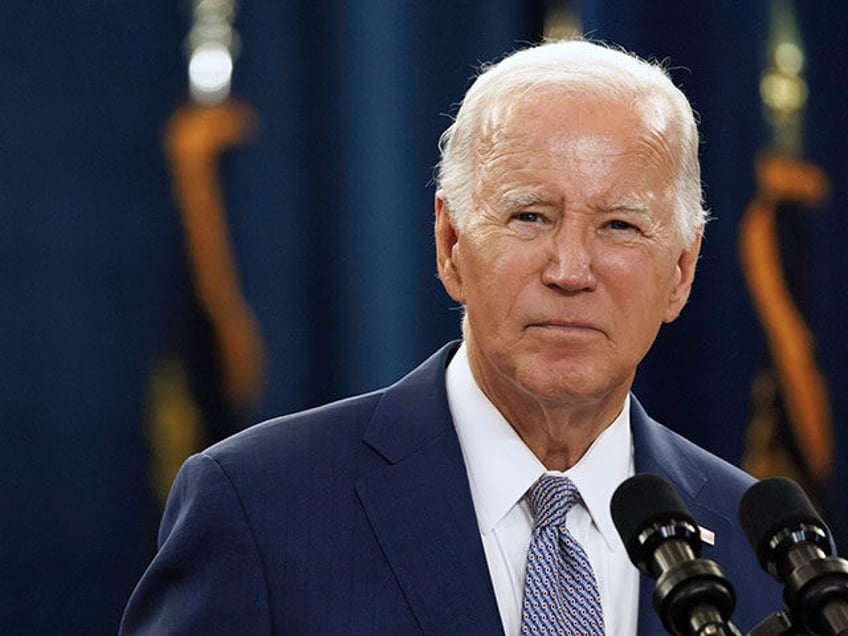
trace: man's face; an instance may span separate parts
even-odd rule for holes
[[[522,399],[569,404],[624,398],[639,363],[653,342],[662,322],[673,321],[685,303],[693,277],[699,244],[683,250],[674,221],[670,140],[648,124],[626,104],[596,98],[579,100],[551,95],[518,104],[497,126],[479,166],[475,208],[460,232],[449,221],[444,203],[437,198],[437,245],[440,275],[450,296],[467,307],[466,340],[474,376],[494,401]]]

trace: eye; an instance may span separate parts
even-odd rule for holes
[[[514,219],[523,223],[536,223],[540,222],[544,219],[541,214],[534,212],[519,212],[514,215]]]
[[[604,231],[609,232],[611,236],[626,238],[634,238],[645,234],[642,223],[636,223],[618,218],[614,218],[605,222],[602,227]]]
[[[607,228],[613,230],[633,230],[638,231],[639,228],[628,222],[618,219],[607,221],[606,226]]]

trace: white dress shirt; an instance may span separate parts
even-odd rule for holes
[[[595,441],[578,463],[564,473],[547,470],[476,384],[470,368],[464,343],[452,359],[447,369],[446,382],[449,405],[459,438],[468,474],[475,512],[503,626],[507,636],[519,636],[527,550],[532,536],[533,516],[525,495],[530,486],[544,473],[567,475],[580,491],[583,501],[568,512],[567,521],[568,529],[586,551],[599,584],[607,636],[636,636],[639,574],[629,560],[611,517],[608,504],[616,487],[634,473],[633,453],[629,413],[629,395],[619,416]]]

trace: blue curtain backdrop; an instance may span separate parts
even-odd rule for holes
[[[164,123],[184,97],[183,39],[188,29],[190,3],[171,0],[120,3],[92,0],[30,2],[6,0],[0,8],[0,205],[2,212],[0,335],[0,482],[5,503],[0,523],[0,632],[7,634],[115,634],[122,607],[152,554],[159,511],[150,493],[148,441],[143,430],[150,368],[178,331],[187,282],[180,223],[173,204],[161,142]],[[243,39],[233,93],[256,109],[258,124],[255,140],[225,156],[222,167],[232,237],[245,292],[260,321],[268,352],[268,390],[255,420],[299,409],[393,381],[447,339],[458,336],[458,316],[436,281],[431,227],[433,190],[429,186],[439,133],[478,65],[542,34],[536,4],[513,0],[474,0],[467,2],[288,0],[241,3],[236,25]]]
[[[0,211],[4,229],[0,234],[0,481],[6,509],[0,517],[0,632],[14,634],[114,634],[123,605],[152,552],[159,512],[149,484],[149,449],[143,426],[151,366],[176,334],[187,281],[181,235],[161,146],[162,126],[184,96],[182,41],[188,26],[188,4],[170,0],[118,3],[95,0],[27,2],[6,0],[0,8]],[[446,340],[458,336],[459,315],[434,276],[431,178],[437,138],[478,64],[540,36],[540,4],[521,0],[469,0],[465,2],[288,0],[242,2],[237,23],[244,44],[235,71],[235,93],[257,111],[258,135],[226,157],[222,165],[231,231],[244,290],[261,323],[269,358],[268,388],[256,420],[392,382]],[[680,321],[666,331],[640,373],[638,391],[656,415],[700,443],[737,462],[747,421],[750,374],[765,350],[736,262],[736,223],[754,191],[752,156],[763,140],[756,93],[765,21],[765,3],[645,1],[582,3],[584,25],[593,35],[689,69],[674,72],[703,117],[704,174],[713,215],[692,301]],[[809,155],[831,175],[835,189],[828,208],[809,218],[812,320],[834,401],[834,422],[846,419],[847,342],[839,331],[846,318],[846,268],[838,228],[846,207],[846,94],[843,89],[847,10],[839,1],[800,3],[810,59]]]

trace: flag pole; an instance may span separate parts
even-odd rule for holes
[[[213,383],[205,383],[203,390],[215,392],[214,399],[199,399],[190,377],[192,364],[205,364],[171,355],[158,362],[152,375],[148,429],[152,448],[152,478],[156,492],[163,501],[179,466],[189,454],[246,425],[258,408],[266,382],[266,350],[259,324],[243,291],[228,221],[219,159],[227,152],[247,142],[256,129],[255,114],[248,104],[231,97],[231,79],[241,43],[233,23],[237,9],[235,0],[194,0],[192,4],[192,25],[186,40],[188,99],[169,118],[164,133],[163,144],[171,177],[172,192],[183,230],[183,239],[194,301],[205,318],[203,326],[188,324],[188,331],[211,333],[212,367]]]
[[[829,182],[823,171],[803,158],[804,113],[809,91],[803,75],[805,60],[800,31],[791,0],[771,0],[767,63],[759,84],[764,116],[770,128],[771,144],[757,155],[755,166],[758,190],[739,223],[739,257],[746,283],[767,344],[769,360],[756,374],[752,389],[753,416],[748,431],[743,466],[758,477],[780,474],[791,476],[814,489],[828,480],[833,468],[833,429],[826,381],[816,362],[814,336],[800,308],[804,295],[802,218],[828,198]]]

